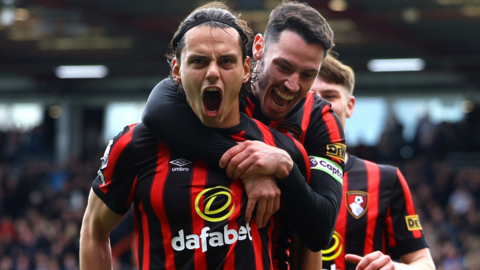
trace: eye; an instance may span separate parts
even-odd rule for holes
[[[317,75],[313,74],[308,73],[304,74],[302,76],[307,79],[311,79],[315,77]]]
[[[328,100],[335,99],[335,96],[333,95],[322,95],[323,98]]]
[[[192,62],[192,63],[197,64],[203,64],[204,62],[204,60],[202,59],[194,59]]]

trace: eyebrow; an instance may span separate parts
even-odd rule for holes
[[[282,62],[290,67],[293,67],[293,65],[286,59],[282,57],[279,57],[274,60]],[[313,72],[318,73],[318,70],[316,69],[308,69],[310,70],[306,70],[301,73],[306,73]]]
[[[210,60],[210,57],[206,55],[197,53],[192,53],[185,58],[188,60],[193,59],[197,59]],[[230,59],[235,58],[235,60],[238,56],[238,54],[232,53],[228,53],[223,55],[222,55],[218,58],[219,60],[226,59]]]

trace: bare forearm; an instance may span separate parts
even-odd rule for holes
[[[394,265],[396,270],[435,270],[435,268],[434,264],[432,260],[428,258],[422,258],[418,260],[409,264],[400,263],[394,262]]]
[[[96,238],[92,237],[82,236],[80,240],[80,270],[108,270],[112,269],[112,260],[110,243],[109,238],[101,239]]]

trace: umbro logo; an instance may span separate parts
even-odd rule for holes
[[[168,162],[171,164],[178,166],[179,167],[172,168],[172,171],[189,171],[189,168],[184,168],[182,167],[191,164],[192,164],[192,162],[188,160],[181,158]]]

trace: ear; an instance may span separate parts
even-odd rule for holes
[[[242,83],[247,83],[250,77],[250,58],[251,57],[247,56],[244,62],[243,69],[244,70],[244,74],[243,78]]]
[[[346,118],[350,118],[353,113],[355,104],[355,98],[354,96],[350,96],[348,101],[347,103]]]
[[[180,64],[177,58],[175,56],[172,61],[172,75],[174,79],[177,83],[181,83],[181,79]]]
[[[264,53],[264,38],[261,34],[257,34],[255,37],[252,49],[253,56],[255,60],[259,61],[263,59]]]

